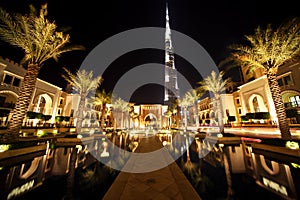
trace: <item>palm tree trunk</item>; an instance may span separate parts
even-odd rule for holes
[[[217,105],[217,113],[218,121],[218,125],[220,129],[220,133],[222,133],[223,135],[224,131],[224,127],[223,118],[223,114],[221,102],[221,98],[219,96],[217,99],[216,97]]]
[[[27,70],[27,71],[22,82],[19,92],[19,96],[16,103],[15,107],[12,112],[12,117],[9,123],[8,129],[6,134],[2,137],[3,142],[17,142],[19,138],[19,132],[22,126],[23,120],[24,119],[30,103],[35,86],[37,78],[40,68],[38,65],[33,64],[29,64]]]
[[[187,125],[188,127],[187,121],[188,123],[187,116],[187,108],[188,107],[184,106],[184,131],[187,132]]]
[[[80,94],[80,100],[79,104],[77,117],[76,130],[78,131],[76,131],[79,135],[81,132],[82,125],[83,119],[83,113],[85,106],[85,99],[86,95],[82,94],[81,96]]]
[[[281,138],[285,140],[289,140],[291,139],[291,135],[290,130],[287,119],[285,110],[282,99],[281,94],[280,96],[281,91],[276,78],[276,74],[268,73],[267,76],[269,85],[271,92],[271,93],[275,107],[276,112],[278,120],[280,132],[281,132]]]
[[[199,120],[198,113],[197,102],[194,106],[194,115],[196,118],[195,117],[196,124],[197,129],[199,126]]]
[[[105,121],[106,117],[105,118],[106,114],[106,106],[105,102],[102,106],[101,119],[101,128],[104,128]]]
[[[122,110],[121,115],[121,129],[123,129],[124,121],[124,114]]]

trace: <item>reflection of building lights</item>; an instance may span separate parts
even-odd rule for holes
[[[80,135],[77,135],[78,140],[79,139],[83,138],[83,136],[79,134]]]
[[[217,134],[218,139],[219,138],[223,137],[223,134],[219,133],[220,134]]]
[[[101,152],[100,157],[109,157],[109,152],[107,152],[108,143],[107,142],[103,142],[102,145],[104,149],[102,153]]]
[[[56,129],[55,129],[51,132],[54,134],[58,134],[58,130]]]
[[[76,149],[77,147],[78,151],[81,151],[82,150],[82,146],[80,145],[76,145]]]
[[[167,141],[164,141],[162,143],[164,147],[167,143]]]

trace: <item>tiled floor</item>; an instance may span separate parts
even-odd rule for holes
[[[103,200],[114,200],[116,199],[129,200],[142,199],[140,200],[156,199],[160,200],[171,199],[183,199],[194,200],[201,199],[190,183],[175,162],[170,162],[171,157],[164,148],[159,140],[154,137],[142,138],[136,152],[139,156],[132,156],[124,167],[126,172],[122,171],[118,176],[104,197]],[[141,172],[139,173],[128,173],[131,171],[136,172]],[[145,169],[146,173],[142,173],[142,169]],[[158,169],[152,172],[153,167]],[[165,164],[165,167],[159,167]],[[140,156],[143,156],[142,160]],[[155,166],[158,162],[159,164]]]

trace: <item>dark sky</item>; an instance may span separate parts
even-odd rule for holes
[[[48,0],[48,6],[49,18],[56,21],[58,27],[69,27],[70,29],[67,33],[71,34],[71,44],[79,44],[86,47],[86,51],[76,51],[63,54],[58,63],[52,60],[47,61],[41,71],[39,77],[49,82],[64,88],[66,83],[60,76],[62,67],[66,67],[70,69],[74,72],[78,69],[89,52],[104,40],[120,32],[135,28],[144,27],[165,27],[165,0],[111,0],[103,1],[87,0],[83,1],[55,0]],[[242,42],[244,34],[252,34],[255,28],[259,25],[264,26],[269,23],[277,25],[289,18],[299,15],[299,7],[295,5],[296,1],[288,0],[278,2],[269,0],[265,1],[261,0],[242,1],[238,0],[203,1],[199,0],[168,0],[171,28],[184,34],[192,38],[205,48],[216,64],[230,54],[226,48],[229,44]],[[164,52],[159,50],[150,49],[131,52],[120,57],[111,64],[103,75],[104,81],[101,86],[107,90],[112,90],[119,78],[130,69],[142,64],[151,62],[164,64]],[[140,103],[161,103],[163,96],[163,88],[158,85],[146,85],[140,87],[132,96],[131,100]],[[0,0],[0,6],[10,12],[28,12],[28,4],[34,4],[37,8],[45,1],[33,0]],[[188,78],[188,80],[194,87],[201,79],[201,75],[197,74],[191,65],[179,56],[175,58],[175,63],[178,71]],[[22,57],[22,51],[11,47],[0,41],[0,55],[19,62]],[[232,78],[238,80],[238,77],[234,76]]]

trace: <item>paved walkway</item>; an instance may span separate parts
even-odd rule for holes
[[[175,162],[170,162],[172,158],[164,149],[160,141],[155,137],[149,137],[147,138],[142,138],[138,147],[135,152],[141,154],[138,156],[132,155],[124,167],[126,172],[122,171],[118,176],[103,198],[105,200],[114,200],[118,199],[125,200],[133,200],[137,199],[146,200],[165,200],[169,199],[192,200],[199,200],[201,199],[181,170]],[[150,172],[142,173],[127,173],[130,171],[143,171],[140,169],[144,169]],[[159,165],[155,165],[158,160],[167,167],[159,168]],[[148,166],[157,167],[157,170],[151,171],[151,167]],[[140,155],[148,158],[146,159],[141,159]]]

